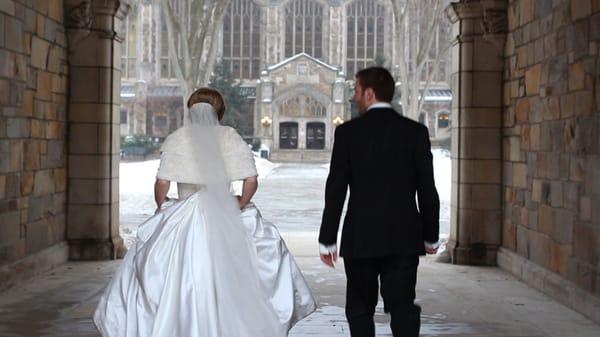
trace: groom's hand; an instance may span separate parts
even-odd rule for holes
[[[439,248],[439,242],[432,243],[425,241],[424,244],[426,253],[429,254],[437,254],[437,252]]]
[[[332,268],[336,268],[335,267],[334,263],[337,261],[337,252],[333,252],[335,253],[324,254],[320,254],[320,258],[323,263],[328,266]]]
[[[439,247],[432,248],[434,247],[426,247],[426,249],[425,249],[427,254],[437,254],[438,248]]]

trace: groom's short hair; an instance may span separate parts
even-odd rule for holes
[[[204,87],[196,90],[188,99],[187,104],[188,109],[192,107],[195,103],[207,103],[213,106],[217,115],[220,121],[223,117],[226,109],[226,105],[222,96],[219,91],[209,88]]]
[[[370,88],[373,90],[378,101],[387,102],[391,102],[393,98],[395,89],[395,82],[392,76],[388,70],[382,67],[370,67],[358,71],[355,76],[359,82],[363,90]]]

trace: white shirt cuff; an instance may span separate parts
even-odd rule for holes
[[[426,248],[429,249],[435,249],[439,248],[440,243],[438,242],[440,241],[433,243],[432,243],[425,241],[424,243]]]
[[[325,245],[321,243],[319,243],[319,253],[323,255],[334,254],[332,253],[337,253],[337,246],[336,244],[330,245]]]

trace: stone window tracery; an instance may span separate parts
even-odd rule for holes
[[[234,78],[239,79],[255,79],[259,78],[260,72],[260,21],[261,11],[260,7],[251,0],[232,0],[225,14],[223,22],[223,54],[222,58],[224,66],[228,68]]]
[[[137,40],[137,15],[136,11],[132,11],[124,20],[124,39],[121,48],[121,78],[136,78]]]
[[[175,69],[173,66],[169,57],[169,49],[167,25],[163,18],[161,21],[160,44],[160,78],[165,79],[175,79],[176,77]],[[175,42],[176,53],[179,59],[181,56],[181,37],[177,35],[177,39]],[[179,6],[174,6],[174,9],[177,10]]]
[[[346,72],[351,78],[359,70],[376,64],[375,60],[379,57],[383,57],[384,53],[384,27],[385,7],[373,0],[356,0],[346,7],[347,20],[347,46],[346,50],[347,54]]]
[[[289,99],[283,102],[280,107],[280,114],[285,116],[294,117],[325,117],[327,110],[326,106],[321,103],[310,96],[300,95]]]
[[[302,52],[304,52],[316,58],[322,58],[324,7],[315,0],[293,0],[286,5],[285,12],[285,56],[290,57]]]

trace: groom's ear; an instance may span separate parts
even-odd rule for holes
[[[365,99],[367,100],[371,100],[376,99],[375,90],[374,92],[373,88],[367,88],[365,89],[363,94]]]

